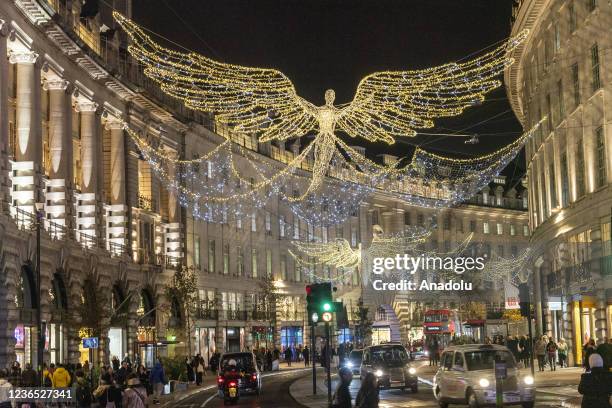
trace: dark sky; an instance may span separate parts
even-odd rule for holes
[[[510,32],[511,0],[134,0],[134,19],[147,28],[169,39],[210,57],[229,63],[276,68],[285,73],[294,83],[300,95],[316,104],[322,104],[324,91],[329,88],[336,89],[336,103],[350,102],[359,80],[374,71],[424,68],[463,58],[508,37]],[[463,157],[490,151],[505,145],[517,137],[521,129],[507,101],[504,87],[490,93],[484,105],[471,108],[457,118],[436,121],[437,128],[422,130],[427,133],[477,133],[481,135],[479,145],[466,145],[463,138],[452,137],[418,136],[392,146],[368,146],[368,150],[374,152],[388,151],[399,156],[410,154],[412,143],[427,145],[428,149]],[[517,168],[511,168],[508,175],[520,174],[524,166],[519,159]]]

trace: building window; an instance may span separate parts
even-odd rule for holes
[[[295,215],[293,218],[293,239],[299,239],[300,237],[299,224],[299,220]]]
[[[270,213],[266,212],[265,215],[265,229],[267,233],[270,233],[271,231],[271,218]]]
[[[307,241],[310,242],[314,241],[314,227],[312,224],[308,223],[307,224]]]
[[[223,274],[227,275],[229,272],[229,255],[230,247],[228,243],[225,243],[223,247]]]
[[[258,265],[257,254],[257,250],[256,248],[252,248],[251,253],[251,261],[252,259],[251,268],[251,274],[253,278],[257,277],[258,275]]]
[[[272,253],[270,249],[266,249],[266,271],[267,277],[271,278],[272,276]]]
[[[411,213],[407,212],[404,212],[404,225],[411,225]]]
[[[549,180],[550,194],[550,198],[551,208],[555,208],[558,206],[556,188],[556,180],[555,173],[554,164],[550,164],[549,167]]]
[[[257,230],[257,216],[255,212],[251,214],[251,230],[252,232],[256,232]]]
[[[562,207],[567,207],[569,204],[569,183],[568,166],[567,155],[564,151],[561,156],[560,164],[561,168],[561,185],[562,189],[561,193]]]
[[[281,215],[280,217],[279,215],[279,236],[282,238],[286,237],[285,236],[285,216]]]
[[[200,238],[197,234],[194,238],[194,263],[197,269],[200,269],[201,263],[201,259],[200,254],[201,256],[200,249]]]
[[[213,240],[209,240],[208,243],[208,270],[210,273],[214,273],[215,269],[215,241]]]
[[[498,245],[497,251],[497,255],[501,257],[505,256],[504,255],[504,246],[502,245]]]
[[[540,186],[540,191],[542,199],[542,202],[543,208],[541,216],[542,216],[542,221],[543,221],[549,216],[548,199],[546,189],[546,183],[545,170],[544,166],[541,166],[542,167],[541,171],[538,171],[541,185]],[[540,170],[539,168],[540,166],[538,166],[538,170]]]
[[[280,266],[281,278],[282,280],[286,280],[287,278],[287,259],[286,255],[282,255],[280,259]]]
[[[587,0],[587,8],[589,12],[591,12],[595,10],[597,6],[597,0]]]
[[[295,269],[295,281],[297,282],[301,282],[301,266],[296,263],[294,263]]]
[[[550,41],[548,37],[548,35],[546,35],[544,42],[544,50],[545,68],[548,68],[550,64],[551,60],[550,45],[549,43]]]
[[[557,90],[558,106],[558,110],[559,120],[563,120],[565,113],[564,101],[563,97],[563,86],[561,78],[557,83]]]
[[[482,196],[483,204],[486,205],[487,205],[489,200],[488,201],[489,196],[488,192],[484,191],[483,190]]]
[[[602,125],[595,130],[596,156],[596,169],[597,187],[603,187],[606,183],[606,156],[604,138],[604,130]]]
[[[448,217],[444,217],[443,224],[443,229],[447,231],[450,230],[451,224],[451,220],[450,216],[446,216]]]
[[[457,219],[456,222],[456,230],[461,233],[463,233],[464,232],[463,227],[463,219]]]
[[[236,214],[236,228],[238,229],[242,229],[242,221],[241,214],[237,213],[239,214]]]
[[[511,246],[511,255],[512,257],[516,257],[518,254],[518,248],[515,246]]]
[[[497,223],[496,230],[497,228],[497,235],[503,235],[503,224],[501,223]]]
[[[483,233],[485,234],[489,234],[490,232],[490,228],[489,223],[488,221],[484,221],[483,224]]]
[[[569,27],[569,29],[570,33],[576,32],[575,31],[577,27],[576,11],[575,6],[573,2],[570,2],[568,6]]]
[[[374,210],[372,213],[372,225],[379,225],[379,215],[377,210]]]
[[[574,105],[577,106],[580,104],[580,91],[579,72],[579,68],[577,63],[574,63],[571,68],[572,81],[573,85],[573,93]]]
[[[558,22],[555,22],[554,29],[554,48],[555,54],[559,52],[560,50],[561,45],[561,41],[560,28]]]
[[[243,252],[242,247],[238,246],[237,249],[237,270],[238,276],[244,276],[244,256]]]
[[[576,144],[575,169],[576,175],[576,199],[582,197],[585,193],[585,182],[584,159],[584,150],[581,136],[577,141]]]
[[[357,232],[355,227],[353,226],[351,226],[351,246],[356,247],[357,245]]]
[[[423,226],[424,224],[424,218],[423,214],[417,214],[417,225],[419,226]]]
[[[548,118],[547,119],[548,129],[548,133],[552,132],[554,123],[552,105],[551,98],[550,94],[546,94],[546,106]]]
[[[598,46],[596,42],[591,48],[591,57],[592,79],[592,91],[594,92],[601,88],[600,72],[599,57]]]
[[[528,225],[523,225],[523,235],[526,237],[530,236],[529,235],[529,229]]]
[[[514,224],[510,224],[510,234],[511,236],[515,236],[516,234],[516,229]]]
[[[323,243],[327,243],[328,241],[328,228],[327,226],[323,226],[322,229],[322,241]]]
[[[476,221],[472,220],[470,222],[470,232],[475,232],[476,230]]]

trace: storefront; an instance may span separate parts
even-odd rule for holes
[[[482,319],[467,319],[463,324],[463,335],[473,339],[477,342],[484,343],[485,337],[485,328],[486,320]]]
[[[51,363],[56,364],[60,363],[65,362],[66,357],[64,352],[66,348],[64,332],[64,325],[62,324],[52,323],[46,326],[45,351],[49,353]]]
[[[225,352],[239,352],[244,350],[244,343],[245,329],[241,327],[225,327]]]
[[[251,329],[251,342],[253,350],[263,348],[273,348],[273,337],[274,331],[273,327],[267,326],[253,326]]]
[[[302,326],[281,326],[281,344],[282,350],[290,346],[296,347],[299,345],[304,345],[303,330]]]
[[[108,331],[109,352],[111,360],[115,356],[121,361],[127,353],[127,338],[126,329],[119,327],[110,327]]]
[[[145,367],[149,368],[154,366],[156,358],[158,357],[156,335],[156,331],[155,327],[147,326],[139,326],[137,329],[137,338],[135,354],[140,361]]]
[[[97,366],[98,362],[98,356],[97,349],[93,348],[87,347],[83,340],[84,339],[95,338],[95,332],[93,328],[87,327],[81,327],[79,330],[78,335],[80,339],[79,344],[79,361],[82,365],[86,362],[92,363]]]
[[[14,330],[15,346],[15,350],[16,358],[22,368],[27,363],[32,363],[32,355],[34,343],[33,342],[33,328],[29,326],[25,326],[22,324],[18,324]]]
[[[583,346],[590,340],[595,338],[596,329],[595,328],[596,303],[594,298],[587,296],[582,296],[578,295],[574,297],[574,301],[570,303],[570,308],[572,316],[572,328],[574,336],[574,340],[575,364],[579,366],[583,363]]]
[[[352,332],[350,328],[346,328],[342,329],[338,329],[338,344],[347,343],[352,343],[353,341],[353,336]]]
[[[378,345],[385,342],[389,342],[391,339],[391,330],[389,326],[381,326],[377,327],[372,327],[372,345]]]
[[[195,330],[195,335],[193,347],[194,347],[194,355],[200,354],[204,359],[207,365],[210,360],[210,358],[216,351],[216,346],[215,327],[197,327]]]

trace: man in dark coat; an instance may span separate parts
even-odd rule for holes
[[[352,406],[351,397],[349,387],[352,380],[352,371],[346,367],[342,367],[339,371],[339,375],[340,381],[336,390],[333,397],[332,404],[332,408],[351,408]]]

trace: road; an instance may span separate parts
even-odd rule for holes
[[[241,396],[237,405],[233,405],[233,407],[243,407],[258,408],[262,407],[297,408],[302,407],[290,396],[289,389],[290,384],[299,378],[308,375],[308,370],[300,370],[298,371],[290,371],[275,373],[271,376],[266,376],[262,378],[262,392],[260,396],[252,395]],[[210,390],[204,391],[192,396],[170,406],[180,408],[211,408],[224,407],[223,401],[217,397],[216,388]]]
[[[246,407],[257,408],[261,407],[280,408],[305,407],[297,403],[292,397],[289,392],[290,385],[300,379],[309,378],[310,372],[302,370],[274,373],[270,376],[263,378],[263,390],[260,396],[250,395],[241,397],[237,407]],[[434,398],[429,380],[425,377],[419,387],[419,392],[413,395],[409,391],[403,392],[399,390],[383,390],[380,394],[380,408],[437,408],[438,405]],[[577,395],[576,389],[578,377],[572,372],[568,372],[565,376],[559,377],[553,381],[549,380],[537,389],[536,407],[561,407],[563,402]],[[223,401],[216,396],[216,389],[209,389],[168,406],[180,408],[210,408],[223,407]],[[357,377],[350,386],[353,399],[357,394],[360,383]],[[325,407],[326,403],[322,402],[312,407]],[[451,405],[451,407],[466,407],[461,405]]]

